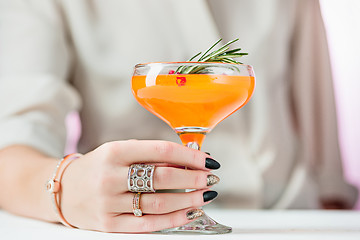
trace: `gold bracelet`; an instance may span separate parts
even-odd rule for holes
[[[48,181],[46,185],[46,189],[51,195],[52,200],[55,212],[59,216],[60,222],[66,226],[73,228],[77,228],[76,227],[70,224],[64,217],[61,210],[60,196],[61,188],[61,181],[63,174],[65,170],[72,161],[73,160],[77,159],[83,155],[79,153],[74,153],[64,157],[64,158],[59,161],[56,167],[53,175],[51,179],[49,180]]]

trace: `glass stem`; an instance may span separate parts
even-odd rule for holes
[[[186,146],[193,149],[200,150],[201,148],[201,146],[206,136],[206,132],[195,132],[197,133],[191,132],[182,132],[178,134],[184,146]]]

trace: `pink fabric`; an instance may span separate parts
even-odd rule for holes
[[[67,132],[67,141],[65,151],[65,155],[77,152],[77,143],[81,134],[81,123],[79,118],[79,114],[76,112],[72,112],[67,116],[66,120]]]

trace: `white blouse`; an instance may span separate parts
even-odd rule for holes
[[[247,105],[221,123],[207,136],[202,150],[211,152],[212,156],[222,164],[222,169],[215,172],[222,180],[215,188],[220,194],[214,205],[250,208],[319,208],[319,198],[336,197],[341,196],[353,204],[357,195],[355,189],[344,181],[337,137],[336,117],[331,74],[326,39],[318,2],[313,0],[222,0],[146,0],[0,0],[0,149],[16,143],[28,145],[54,157],[62,157],[66,141],[66,127],[64,121],[67,114],[74,110],[79,111],[82,123],[82,134],[78,145],[79,151],[85,153],[107,141],[131,139],[161,139],[180,142],[171,128],[137,104],[131,92],[130,81],[134,65],[142,62],[186,60],[195,53],[205,49],[221,37],[226,41],[239,37],[240,41],[234,45],[249,53],[242,61],[255,67],[256,87],[254,95]]]

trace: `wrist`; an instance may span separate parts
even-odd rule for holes
[[[61,182],[64,172],[68,166],[72,163],[72,161],[77,159],[81,157],[83,155],[78,153],[74,153],[66,156],[58,162],[55,168],[54,172],[52,176],[47,182],[46,186],[46,190],[50,195],[54,210],[60,222],[64,225],[69,227],[76,228],[68,222],[64,217],[62,213],[61,206],[60,201],[61,203],[61,188],[62,182]]]

